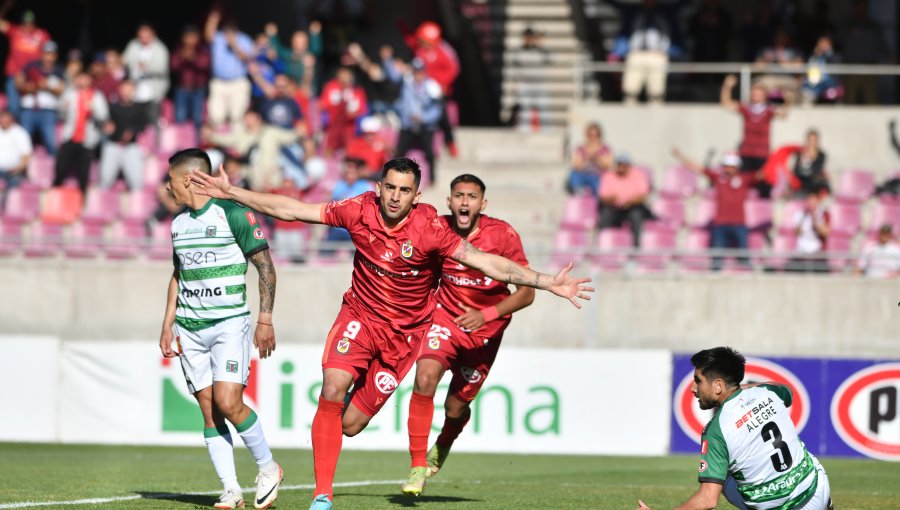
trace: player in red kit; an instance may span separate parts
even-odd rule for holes
[[[505,282],[493,279],[474,269],[445,258],[441,282],[437,295],[438,303],[431,326],[416,364],[415,384],[409,408],[408,427],[412,465],[407,482],[401,489],[405,495],[419,495],[423,491],[426,478],[436,474],[447,457],[454,441],[468,421],[470,414],[470,404],[481,388],[497,355],[503,333],[510,322],[510,315],[530,305],[534,299],[534,289],[519,285],[511,294]],[[482,251],[503,256],[523,266],[528,266],[520,238],[513,228],[504,221],[481,214],[487,204],[484,181],[473,175],[463,174],[452,180],[448,206],[452,214],[441,218],[445,225]],[[434,409],[434,397],[439,382],[448,369],[453,375],[445,402],[445,422],[436,443],[425,455]]]
[[[444,259],[449,258],[480,271],[494,279],[544,289],[566,298],[579,308],[578,299],[587,299],[594,288],[584,285],[591,280],[569,277],[572,263],[554,276],[535,272],[503,257],[480,251],[455,233],[438,215],[434,207],[418,203],[421,174],[418,164],[407,158],[398,158],[386,163],[376,189],[353,198],[321,204],[305,203],[286,196],[254,192],[231,186],[224,171],[215,176],[195,173],[191,176],[203,193],[219,198],[232,199],[281,220],[320,223],[347,229],[356,248],[351,286],[344,295],[341,310],[327,338],[323,358],[323,384],[311,432],[316,482],[315,497],[309,510],[327,510],[332,508],[334,474],[344,435],[353,436],[361,432],[385,403],[412,366],[431,324],[436,303],[435,292]],[[352,384],[353,388],[346,410],[343,402]]]

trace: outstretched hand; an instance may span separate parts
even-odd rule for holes
[[[651,510],[649,506],[646,505],[643,501],[639,499],[638,501],[639,505],[640,506],[636,509],[639,510]]]
[[[571,261],[555,275],[548,289],[551,292],[561,297],[568,299],[575,307],[580,309],[581,305],[578,300],[591,300],[589,293],[594,292],[594,288],[583,284],[591,282],[591,278],[573,278],[569,274],[575,263]]]
[[[220,165],[218,172],[215,176],[193,170],[190,173],[191,180],[197,188],[196,192],[201,195],[209,196],[213,198],[226,199],[230,198],[231,184],[225,171],[223,165]]]

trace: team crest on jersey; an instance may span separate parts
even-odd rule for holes
[[[429,341],[428,345],[430,349],[435,350],[439,350],[440,348],[440,339],[435,337],[431,337]]]
[[[205,233],[205,237],[215,237],[216,235],[217,227],[215,226],[207,226],[206,229]]]
[[[227,360],[225,368],[226,372],[231,373],[237,373],[238,371],[238,365],[237,361],[229,360]]]
[[[405,258],[412,258],[414,250],[411,240],[407,240],[401,247],[401,255]]]
[[[480,381],[484,376],[477,370],[469,367],[461,367],[460,371],[464,378],[470,383],[476,383]]]
[[[253,232],[254,237],[261,240],[265,238],[263,231],[259,228],[256,228]]]
[[[705,461],[700,459],[699,472],[705,472],[708,468],[708,463]]]
[[[337,344],[336,350],[340,353],[343,354],[347,353],[350,347],[350,342],[348,338],[344,337]]]

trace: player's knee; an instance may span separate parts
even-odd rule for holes
[[[245,405],[242,398],[235,398],[229,394],[221,397],[217,396],[215,399],[216,406],[223,415],[230,421],[234,422],[234,417],[240,414]]]
[[[441,377],[439,375],[426,372],[417,372],[414,387],[414,391],[419,394],[426,396],[434,396]]]
[[[322,385],[321,397],[327,400],[336,402],[343,401],[346,394],[346,389],[342,385],[327,381]]]
[[[448,418],[456,420],[455,419],[467,418],[470,412],[470,403],[454,399],[448,399],[445,403],[445,413]]]
[[[345,436],[350,437],[354,437],[367,427],[368,422],[353,422],[351,423],[344,423],[342,427],[342,431]]]

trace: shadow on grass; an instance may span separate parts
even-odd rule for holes
[[[411,508],[415,507],[420,503],[457,503],[482,502],[482,500],[450,496],[433,496],[427,495],[417,496],[408,496],[397,494],[381,494],[389,503],[402,507]],[[372,494],[338,493],[337,498],[358,496],[359,497],[368,497],[379,496]]]
[[[172,493],[160,492],[153,492],[135,491],[136,494],[140,495],[142,499],[155,500],[165,500],[178,502],[206,507],[211,507],[218,499],[216,496],[195,494]]]

